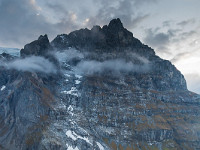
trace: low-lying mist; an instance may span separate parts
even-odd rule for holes
[[[57,71],[57,70],[54,64],[47,59],[43,58],[45,57],[34,56],[30,56],[32,57],[20,58],[19,58],[9,62],[1,62],[0,66],[5,67],[7,69],[14,69],[19,71],[23,71],[36,72],[49,73],[47,74],[52,73],[56,73]]]
[[[66,50],[59,52],[55,52],[54,56],[59,60],[60,64],[61,64],[64,62],[70,62],[74,60],[75,59],[80,61],[73,66],[71,66],[72,68],[76,73],[90,75],[97,73],[99,74],[104,73],[109,73],[116,74],[134,72],[141,73],[148,72],[150,69],[151,68],[148,60],[145,58],[134,53],[130,53],[130,57],[136,60],[139,60],[141,64],[135,64],[131,61],[128,61],[124,58],[119,58],[107,59],[103,61],[98,61],[94,59],[89,59],[87,58],[91,58],[87,56],[92,55],[98,55],[94,53],[86,53],[88,52],[82,53],[75,49],[68,49],[70,50]]]
[[[84,54],[75,49],[71,48],[72,49],[61,51],[57,51],[51,54],[55,56],[60,63],[65,62],[69,62],[74,59],[77,58],[82,59],[84,58]]]
[[[112,57],[106,58],[106,56],[111,56],[106,53],[105,53],[101,56],[101,61],[97,60],[98,56],[96,56],[100,54],[85,52],[81,52],[78,50],[72,48],[67,50],[61,51],[57,51],[51,52],[51,54],[50,55],[55,57],[60,64],[61,65],[65,65],[67,64],[71,66],[70,68],[76,73],[84,75],[101,74],[109,73],[113,75],[115,74],[128,73],[132,72],[137,73],[144,73],[149,71],[151,67],[150,63],[149,63],[148,59],[145,58],[137,54],[133,53],[128,54],[129,59],[127,60],[127,56],[120,55],[120,57]],[[57,73],[59,68],[63,68],[55,65],[54,64],[54,63],[47,59],[43,57],[39,56],[29,56],[31,57],[22,58],[18,58],[8,62],[1,62],[0,66],[2,66],[6,68],[7,69],[14,69],[19,71],[40,72],[49,74],[52,73]],[[134,60],[136,60],[140,62],[141,63],[134,63]]]
[[[90,61],[81,61],[78,65],[74,67],[75,71],[79,72],[80,73],[89,75],[97,73],[107,73],[118,74],[123,73],[136,72],[141,73],[146,72],[150,69],[150,65],[148,64],[138,65],[134,64],[131,62],[127,62],[123,59],[115,59],[113,60],[108,60],[101,62],[92,60]]]

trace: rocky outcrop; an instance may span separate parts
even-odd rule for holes
[[[36,40],[24,46],[24,49],[21,50],[20,53],[22,57],[34,55],[37,56],[43,56],[48,54],[48,52],[52,50],[52,48],[49,42],[49,40],[47,36],[47,35],[42,36],[42,35],[37,39],[39,40]]]

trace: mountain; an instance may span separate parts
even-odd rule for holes
[[[0,47],[0,54],[5,53],[7,53],[17,57],[20,57],[20,49],[14,48],[8,48]]]
[[[25,150],[33,150],[37,149],[42,150],[50,149],[54,150],[89,150],[93,149],[98,150],[141,150],[145,149],[152,150],[156,149],[163,150],[196,150],[200,148],[200,96],[187,90],[186,82],[183,76],[170,61],[162,59],[156,55],[153,49],[145,45],[135,38],[131,32],[124,28],[120,19],[113,19],[109,24],[102,27],[98,26],[94,26],[91,30],[87,29],[82,29],[66,34],[59,35],[51,42],[49,42],[47,35],[41,36],[36,40],[26,45],[20,52],[21,58],[16,58],[8,54],[0,58],[3,65],[0,65],[0,145],[0,149]]]

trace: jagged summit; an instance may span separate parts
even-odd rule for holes
[[[108,25],[104,25],[102,28],[98,25],[94,25],[92,29],[90,30],[93,31],[99,31],[104,28],[108,28],[112,30],[114,30],[118,32],[118,31],[126,29],[123,27],[123,24],[119,18],[116,19],[114,19],[110,21]]]
[[[21,50],[20,53],[22,57],[27,56],[33,55],[38,56],[43,56],[47,54],[48,52],[48,51],[52,50],[52,46],[51,46],[47,35],[45,33],[44,37],[42,34],[38,39],[39,40],[36,40],[30,43],[25,45],[24,47],[25,48]]]
[[[114,29],[120,31],[118,30],[123,30],[124,28],[122,23],[120,19],[118,18],[116,19],[111,20],[108,26],[109,28]]]
[[[86,28],[74,31],[68,34],[63,34],[59,35],[50,43],[47,35],[41,35],[38,39],[38,40],[32,42],[24,46],[24,49],[21,50],[21,56],[33,55],[40,56],[38,55],[43,55],[48,51],[54,48],[60,50],[67,49],[71,47],[81,50],[89,50],[103,52],[120,51],[118,52],[125,50],[123,49],[128,49],[134,52],[140,53],[144,55],[154,56],[155,54],[154,50],[143,44],[137,39],[133,37],[133,33],[132,33],[125,28],[124,29],[123,24],[119,18],[110,21],[109,25],[105,25],[101,28],[100,26],[96,25],[90,30]]]
[[[49,40],[47,34],[43,35],[40,35],[38,39],[38,41],[45,42],[45,43],[49,43]]]
[[[146,46],[133,36],[133,34],[125,28],[124,28],[122,23],[119,18],[111,20],[109,24],[104,26],[101,29],[101,27],[97,25],[95,26],[90,30],[86,28],[87,29],[82,29],[75,31],[72,32],[67,35],[67,34],[58,35],[51,43],[54,47],[62,49],[66,49],[68,47],[74,47],[78,49],[90,49],[103,51],[108,50],[108,51],[115,50],[119,50],[123,48],[139,48],[141,49],[146,47]],[[151,49],[151,53],[155,53],[152,51]]]

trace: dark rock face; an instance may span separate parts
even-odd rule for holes
[[[133,38],[133,34],[123,27],[123,25],[119,19],[115,19],[111,21],[108,26],[103,26],[102,30],[105,35],[106,39],[106,44],[112,47],[112,46],[125,47],[132,45],[135,46],[142,46],[142,44],[137,40]]]
[[[4,150],[33,149],[38,149],[38,145],[42,137],[42,132],[48,127],[49,121],[51,117],[50,113],[53,111],[53,106],[56,100],[55,93],[53,93],[56,81],[55,77],[59,78],[59,75],[53,77],[49,75],[39,73],[21,72],[13,69],[7,70],[3,65],[0,68],[0,122],[0,149]],[[3,52],[0,56],[0,61],[6,64],[7,62],[12,61],[17,58]]]
[[[115,19],[110,22],[108,26],[106,25],[101,28],[100,26],[94,26],[91,30],[85,29],[83,29],[72,32],[68,35],[64,34],[62,35],[58,35],[51,43],[55,48],[64,49],[68,48],[69,47],[74,47],[77,49],[85,49],[95,51],[109,51],[116,50],[120,51],[120,49],[123,50],[129,48],[130,49],[137,48],[139,52],[140,51],[145,53],[147,51],[143,50],[148,47],[147,46],[142,44],[138,39],[134,38],[132,33],[123,27],[123,25],[120,20],[121,19]],[[148,53],[154,55],[155,53],[152,49],[148,48]]]
[[[51,52],[53,51],[53,47],[51,46],[48,38],[47,35],[42,35],[37,39],[39,40],[36,40],[24,46],[24,49],[21,49],[20,53],[21,57],[36,56],[44,57],[45,58],[52,62],[52,63],[58,67],[59,67],[58,61],[56,59],[52,54]]]
[[[52,48],[49,42],[49,40],[47,36],[47,35],[42,36],[42,34],[38,39],[38,40],[31,42],[31,43],[24,46],[24,50],[23,48],[20,52],[21,56],[29,56],[33,55],[38,56],[43,56],[48,54],[48,51],[52,50]]]
[[[70,55],[69,51],[74,51],[84,57],[75,57],[69,56],[59,62],[61,71],[57,74],[49,75],[51,74],[21,72],[14,70],[7,70],[3,67],[0,68],[0,149],[27,150],[33,150],[37,149],[46,150],[68,150],[72,149],[79,150],[119,150],[146,149],[151,150],[155,149],[164,150],[196,150],[200,148],[200,134],[199,130],[200,122],[200,96],[187,90],[186,82],[183,75],[169,61],[159,58],[152,49],[141,43],[138,39],[134,38],[132,33],[125,29],[119,19],[114,19],[107,25],[102,28],[98,26],[94,26],[91,30],[83,29],[72,32],[68,35],[59,35],[50,44],[46,36],[42,36],[37,40],[25,46],[21,53],[23,57],[33,55],[47,57],[48,50],[52,47],[56,50]],[[85,63],[91,62],[88,66],[80,66],[86,68],[94,65],[92,69],[108,65],[107,70],[103,70],[89,74],[77,71],[77,66]],[[120,68],[127,68],[129,71],[122,71],[116,75],[116,69],[120,66],[112,64],[124,59],[125,65]],[[7,59],[4,53],[2,60]],[[126,67],[134,65],[131,69]]]

